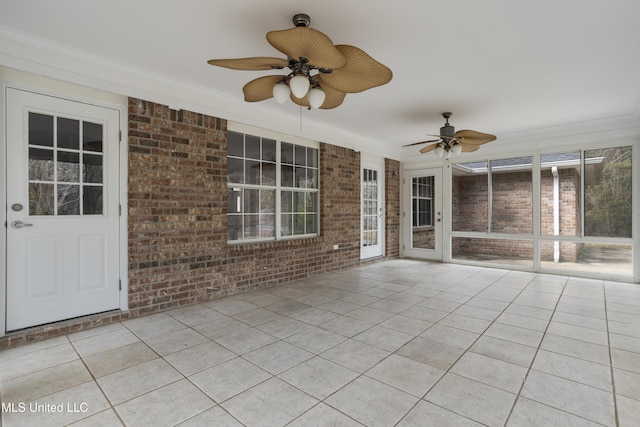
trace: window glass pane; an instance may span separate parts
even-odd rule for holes
[[[54,204],[54,184],[49,184],[29,183],[29,216],[51,215],[55,215]]]
[[[238,188],[228,188],[227,192],[228,194],[228,201],[227,205],[228,209],[228,213],[242,213],[242,190]]]
[[[49,150],[33,148],[29,148],[29,180],[48,181],[53,181],[54,177],[54,173],[53,162],[54,152],[53,150]]]
[[[83,159],[83,182],[88,183],[102,183],[103,177],[102,172],[103,170],[102,165],[102,161],[103,157],[99,155],[84,154]]]
[[[260,210],[260,190],[254,189],[244,189],[243,191],[244,195],[244,199],[243,210],[244,213],[258,213]]]
[[[318,193],[313,192],[315,193],[307,193],[306,212],[318,213]]]
[[[83,215],[98,215],[103,213],[103,186],[83,186]]]
[[[29,112],[29,144],[34,145],[53,147],[54,136],[53,125],[54,124],[52,116]]]
[[[276,162],[276,141],[271,139],[266,139],[262,138],[262,155],[261,159],[271,162]]]
[[[59,184],[57,187],[57,191],[58,215],[80,215],[80,186],[78,185]]]
[[[307,165],[311,167],[317,168],[318,166],[318,150],[316,149],[311,148],[307,147]]]
[[[261,174],[260,169],[260,162],[255,160],[245,160],[245,183],[252,184],[260,184],[260,178]]]
[[[227,178],[228,182],[233,183],[244,183],[244,160],[240,159],[231,158],[227,158]]]
[[[491,161],[492,202],[491,209],[491,232],[500,233],[533,233],[532,218],[533,213],[532,196],[533,189],[532,182],[532,156],[497,160]]]
[[[581,155],[580,151],[564,153],[541,155],[540,186],[540,199],[541,235],[557,235],[580,236],[582,228],[581,223],[582,210],[581,203],[581,175],[580,171]]]
[[[275,190],[271,191],[267,190],[260,190],[260,212],[264,214],[265,213],[275,213],[275,194],[276,194]]]
[[[302,165],[302,166],[306,165],[306,147],[304,146],[296,145],[295,148],[295,164],[298,165]]]
[[[281,217],[281,235],[284,236],[289,236],[293,235],[293,215],[289,214],[282,214]]]
[[[284,166],[281,166],[281,185],[285,187],[293,187],[294,185],[294,168],[291,166],[282,165]]]
[[[240,240],[243,238],[242,233],[242,215],[228,215],[227,220],[228,240]]]
[[[255,214],[251,215],[243,215],[244,224],[243,225],[243,233],[245,239],[251,238],[255,238],[259,237],[260,230],[259,229],[259,215]]]
[[[585,151],[585,159],[584,198],[585,206],[584,219],[586,236],[617,237],[632,238],[632,193],[638,189],[632,188],[632,148],[628,146]]]
[[[285,142],[281,142],[281,163],[286,164],[293,164],[294,158],[294,148],[293,144],[287,143]]]
[[[297,192],[293,192],[293,212],[305,212],[305,206],[306,200],[305,193]]]
[[[262,181],[261,185],[270,185],[272,186],[276,185],[276,167],[277,167],[275,163],[267,162],[262,162],[261,166],[262,170],[262,174],[261,177]]]
[[[228,131],[227,154],[229,156],[244,157],[244,135],[236,132]]]
[[[318,170],[316,169],[307,169],[307,175],[306,188],[318,188]]]
[[[257,159],[257,160],[261,159],[260,138],[255,136],[249,135],[245,135],[245,158],[253,159]]]
[[[275,214],[261,214],[259,218],[260,218],[260,237],[264,238],[275,237]]]
[[[80,176],[79,153],[75,153],[58,151],[57,156],[58,159],[57,164],[57,178],[58,182],[71,182],[78,183],[80,180]]]
[[[301,188],[306,188],[307,186],[306,172],[306,168],[302,167],[296,167],[295,170],[295,186]]]
[[[457,164],[453,165],[452,190],[452,223],[453,231],[488,232],[488,162],[478,162]]]
[[[293,192],[289,191],[282,191],[281,194],[281,212],[285,213],[289,213],[293,212]]]
[[[80,132],[80,122],[77,120],[58,117],[57,122],[57,146],[60,148],[74,149],[79,150]]]
[[[293,215],[293,225],[294,229],[293,234],[298,235],[305,234],[305,223],[306,221],[305,214],[301,213],[296,213],[294,214]]]
[[[316,214],[307,214],[306,217],[306,233],[309,234],[314,234],[318,232],[318,215]]]
[[[103,139],[102,125],[94,123],[87,122],[83,122],[83,149],[87,151],[102,152],[103,150],[103,144],[102,137]]]

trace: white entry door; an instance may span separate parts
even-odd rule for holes
[[[361,259],[382,256],[384,251],[384,166],[377,163],[362,161],[361,180]]]
[[[442,260],[442,234],[443,230],[441,180],[442,182],[442,169],[437,168],[406,172],[403,179],[404,194],[403,249],[404,256],[437,260]]]
[[[119,111],[10,88],[7,92],[7,289],[7,331],[119,308],[119,247],[118,234],[119,220],[118,187]]]

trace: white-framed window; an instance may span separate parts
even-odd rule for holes
[[[264,241],[316,236],[319,234],[319,149],[311,144],[289,142],[274,135],[260,136],[238,131],[229,130],[227,155],[228,211],[227,218],[228,242]]]

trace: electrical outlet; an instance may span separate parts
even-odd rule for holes
[[[339,245],[338,244],[334,244],[333,247],[334,250],[338,250],[339,249]]]

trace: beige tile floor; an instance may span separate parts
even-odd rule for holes
[[[136,319],[0,352],[0,395],[2,402],[2,426],[120,426],[403,426],[640,426],[640,285],[618,283],[495,269],[402,260],[395,260],[321,276]]]

